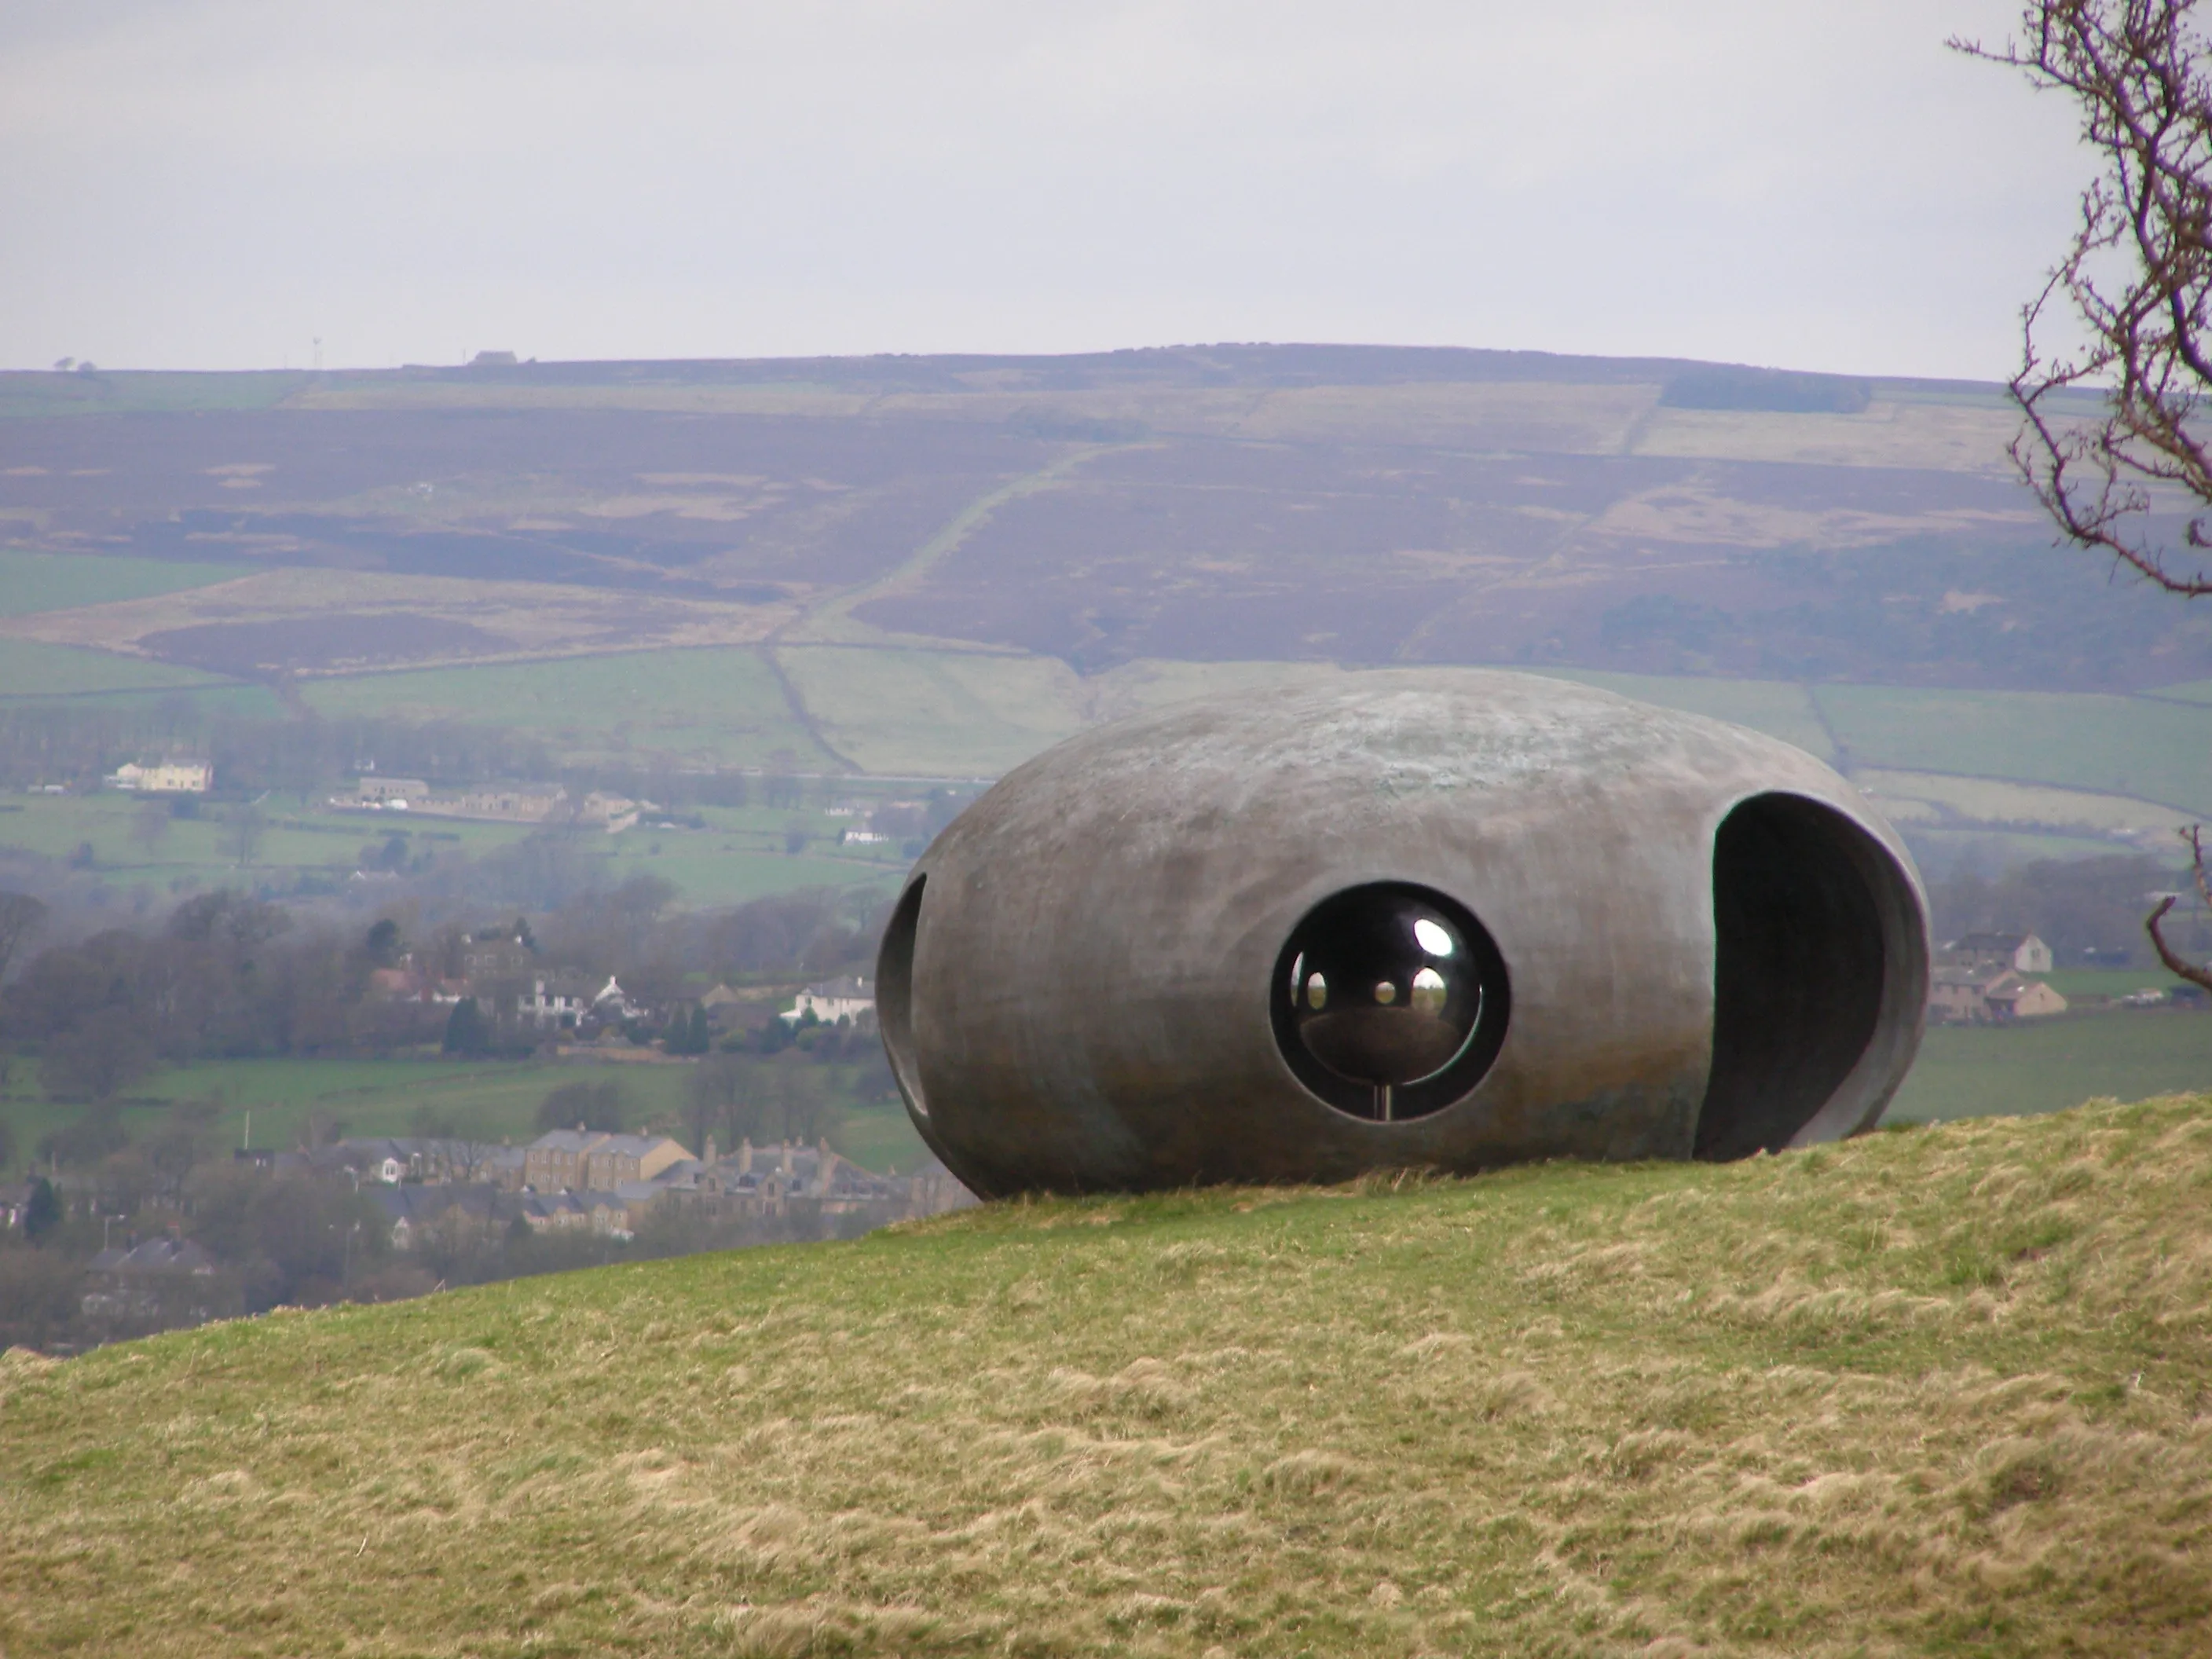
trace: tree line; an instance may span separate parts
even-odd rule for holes
[[[367,927],[228,889],[193,896],[155,922],[110,927],[33,951],[47,908],[28,894],[0,893],[0,1040],[9,1054],[36,1058],[41,1086],[52,1098],[100,1104],[114,1100],[158,1065],[210,1059],[372,1055],[445,1043],[455,1018],[454,1006],[390,994],[388,970],[404,968],[412,985],[460,982],[470,939],[489,934],[521,942],[520,969],[470,987],[484,1037],[467,1052],[526,1054],[557,1036],[520,1019],[514,999],[533,975],[618,979],[632,1000],[652,1011],[632,1036],[698,1054],[709,1046],[695,1000],[709,985],[867,972],[885,908],[881,896],[819,890],[773,896],[729,908],[695,912],[672,908],[673,887],[653,876],[637,876],[611,889],[589,890],[546,911],[499,921],[434,913],[418,899],[404,901]],[[746,1038],[746,1047],[769,1054],[793,1036],[779,1020]]]

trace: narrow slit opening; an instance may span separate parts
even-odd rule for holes
[[[912,971],[919,918],[927,876],[916,878],[902,893],[883,936],[877,963],[876,998],[879,1030],[894,1077],[910,1110],[920,1119],[928,1115],[916,1067],[912,1029]]]

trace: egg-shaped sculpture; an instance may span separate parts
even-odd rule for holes
[[[1908,853],[1848,782],[1802,750],[1753,732],[1546,677],[1462,671],[1366,672],[1322,687],[1243,693],[1170,707],[1086,732],[1012,771],[945,829],[914,867],[886,931],[878,965],[878,1012],[892,1068],[921,1138],[979,1194],[1150,1189],[1200,1183],[1333,1182],[1383,1167],[1472,1170],[1530,1158],[1726,1158],[1838,1138],[1871,1127],[1910,1066],[1921,1036],[1929,974],[1924,897]]]

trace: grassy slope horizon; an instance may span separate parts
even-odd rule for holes
[[[2212,1099],[2201,1097],[1911,1131],[1731,1165],[1539,1166],[1462,1181],[1003,1205],[844,1244],[732,1253],[181,1332],[57,1364],[16,1353],[0,1364],[1,1641],[8,1653],[1238,1653],[2201,1655],[2212,1637]]]

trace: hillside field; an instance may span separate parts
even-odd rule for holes
[[[2212,812],[2212,732],[2196,708],[2162,699],[2026,692],[1985,693],[1860,685],[1820,686],[1814,695],[1853,763],[1927,772],[1961,774],[2129,795],[2195,812]]]
[[[524,1143],[539,1134],[534,1118],[547,1094],[563,1085],[614,1083],[621,1091],[631,1122],[682,1121],[690,1068],[682,1064],[475,1060],[412,1059],[269,1059],[205,1061],[166,1068],[131,1085],[119,1114],[127,1127],[142,1133],[178,1102],[209,1102],[216,1109],[208,1133],[221,1145],[240,1146],[249,1132],[254,1146],[292,1147],[306,1141],[311,1118],[321,1117],[356,1137],[410,1135],[414,1114],[424,1107],[450,1115],[463,1135],[488,1143]],[[927,1155],[897,1102],[862,1102],[853,1094],[857,1066],[827,1067],[831,1092],[848,1106],[839,1146],[849,1158],[872,1170],[912,1170]],[[0,1115],[11,1123],[26,1163],[40,1137],[82,1115],[82,1106],[47,1102],[38,1091],[36,1061],[16,1059],[0,1092]]]
[[[652,756],[695,765],[814,771],[842,769],[791,706],[770,665],[757,650],[728,647],[605,655],[538,663],[396,672],[311,681],[303,690],[307,704],[324,716],[371,715],[421,723],[447,720],[496,725],[527,732],[567,759],[631,760]]]
[[[0,1362],[1,1641],[9,1654],[1272,1654],[2190,1656],[2212,1650],[2212,1100],[2197,1097],[1925,1128],[1727,1166],[1543,1166],[1462,1181],[1000,1205],[841,1244],[749,1250],[207,1327],[54,1363],[16,1351]]]
[[[144,660],[95,650],[20,640],[0,640],[0,700],[75,698],[106,694],[131,694],[148,697],[223,690],[259,692],[267,705],[265,718],[280,713],[275,700],[256,687],[242,687],[238,683],[181,665]]]
[[[2192,1011],[2154,1009],[2078,1012],[2009,1026],[1929,1026],[1911,1070],[1886,1113],[1886,1122],[1917,1121],[2055,1111],[2093,1097],[2130,1099],[2172,1091],[2212,1091],[2212,1018]],[[2105,974],[2079,971],[2052,977],[2063,994],[2079,994],[2068,982],[2106,978],[2125,991],[2175,982],[2158,972]]]
[[[0,616],[16,616],[160,594],[214,584],[248,574],[250,567],[103,556],[43,554],[0,550]]]
[[[272,794],[258,805],[264,826],[250,866],[240,866],[234,827],[237,805],[210,804],[196,819],[175,819],[125,792],[73,796],[30,795],[0,800],[0,846],[58,860],[90,849],[90,867],[105,883],[126,890],[133,904],[204,888],[276,883],[276,890],[304,883],[324,893],[355,890],[351,873],[394,832],[407,835],[414,848],[456,852],[479,858],[516,845],[537,831],[531,824],[336,811],[318,802]],[[831,817],[821,807],[778,808],[692,808],[705,827],[660,830],[650,823],[618,836],[578,831],[575,844],[610,886],[641,873],[667,878],[690,905],[732,904],[805,888],[896,883],[907,862],[897,843],[841,848],[837,838],[858,817]],[[810,837],[800,854],[784,850],[794,830]],[[354,895],[373,904],[383,895],[368,886]]]

